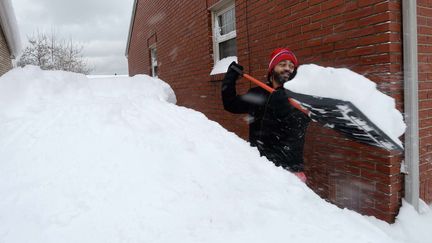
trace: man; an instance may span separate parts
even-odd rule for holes
[[[222,97],[225,110],[237,114],[248,113],[250,117],[249,130],[249,140],[252,146],[256,146],[262,156],[265,156],[277,166],[281,166],[285,169],[295,173],[302,181],[306,180],[303,170],[303,151],[305,134],[310,118],[306,115],[292,106],[288,101],[288,96],[283,87],[284,83],[294,78],[296,74],[299,63],[293,52],[285,48],[278,48],[272,52],[269,65],[267,78],[270,86],[274,88],[276,92],[270,93],[260,87],[251,88],[245,95],[237,95],[235,85],[240,76],[233,68],[234,66],[243,71],[243,67],[234,62],[230,64],[222,84]]]

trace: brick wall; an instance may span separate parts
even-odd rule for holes
[[[8,71],[12,68],[9,49],[6,42],[3,32],[0,27],[0,76],[2,75]]]
[[[420,137],[420,197],[429,203],[432,203],[432,108],[432,28],[432,1],[428,0],[417,0],[418,8],[417,7],[418,17],[418,36],[419,68],[419,97]]]
[[[245,67],[245,71],[264,81],[270,52],[276,47],[287,46],[294,50],[301,62],[348,68],[363,74],[378,84],[380,90],[396,98],[398,108],[402,109],[402,96],[403,92],[401,60],[401,30],[400,1],[366,0],[295,0],[291,1],[273,0],[254,1],[236,0],[237,45],[239,62]],[[160,77],[171,84],[177,94],[178,104],[199,110],[228,129],[246,138],[247,126],[244,115],[231,115],[223,110],[220,98],[220,83],[221,75],[209,76],[213,64],[210,13],[207,9],[217,0],[197,1],[179,0],[175,1],[161,0],[156,4],[152,1],[138,1],[138,6],[129,53],[129,75],[140,73],[150,74],[149,46],[153,40],[157,43]],[[401,156],[345,139],[329,129],[323,128],[315,124],[308,129],[305,156],[310,187],[324,198],[342,207],[346,207],[392,222],[399,209],[403,182],[403,178],[399,171]],[[248,89],[251,85],[244,80],[239,83],[239,93]]]

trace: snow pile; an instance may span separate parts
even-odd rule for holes
[[[272,165],[247,143],[198,112],[173,104],[175,98],[169,86],[160,80],[145,76],[126,78],[88,79],[83,75],[61,72],[42,71],[35,67],[13,70],[0,78],[0,103],[3,108],[13,107],[0,115],[0,236],[0,242],[105,242],[249,242],[333,242],[375,242],[379,243],[398,242],[377,225],[379,220],[369,219],[349,210],[342,210],[322,200],[293,175]]]
[[[39,67],[33,66],[27,66],[23,69],[20,68],[14,69],[0,77],[1,82],[0,99],[0,118],[3,116],[20,116],[27,113],[30,109],[38,109],[43,105],[61,102],[65,103],[68,102],[91,102],[95,98],[93,93],[102,91],[104,95],[114,95],[137,100],[151,98],[166,100],[175,104],[176,100],[173,90],[167,84],[155,79],[150,79],[146,77],[144,83],[143,77],[137,76],[133,78],[126,78],[126,77],[111,79],[107,81],[103,79],[99,79],[89,80],[85,75],[58,71],[42,72]],[[91,88],[97,85],[97,89]]]
[[[91,79],[96,78],[120,78],[127,77],[130,75],[123,75],[125,74],[120,75],[114,74],[116,75],[101,75],[95,74],[97,75],[86,75],[87,77]]]
[[[430,241],[432,240],[432,233],[431,229],[432,225],[432,205],[428,206],[421,200],[420,210],[420,214],[416,212],[412,206],[405,202],[403,202],[403,207],[402,207],[394,225],[391,228],[390,234],[393,234],[392,230],[393,231],[397,232],[395,238],[404,239],[405,242],[416,243],[420,243]]]
[[[420,199],[420,214],[409,204],[403,200],[403,205],[396,219],[395,224],[389,225],[383,222],[372,220],[370,221],[386,232],[394,239],[398,239],[404,242],[415,243],[426,243],[432,241],[432,233],[431,229],[432,223],[432,205],[429,206]]]
[[[378,91],[375,83],[363,76],[347,69],[339,68],[323,67],[313,64],[301,65],[295,78],[289,82],[285,83],[284,87],[294,92],[322,97],[338,99],[351,102],[385,133],[393,140],[402,146],[402,144],[399,138],[405,131],[406,126],[403,120],[403,116],[395,107],[395,103],[394,99]]]
[[[213,69],[210,74],[211,75],[219,74],[221,73],[225,73],[227,70],[229,66],[233,61],[238,62],[237,57],[235,56],[231,56],[220,60],[215,64]]]

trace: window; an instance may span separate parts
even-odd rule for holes
[[[158,77],[158,67],[157,54],[157,50],[155,46],[154,47],[150,47],[151,69],[151,76],[154,77]]]
[[[235,9],[235,5],[233,1],[229,1],[228,5],[218,10],[213,12],[213,30],[214,52],[215,62],[227,57],[237,55],[236,34]]]

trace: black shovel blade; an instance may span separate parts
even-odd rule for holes
[[[357,108],[350,102],[336,99],[320,97],[296,93],[288,90],[287,92],[289,96],[300,103],[304,107],[308,109],[311,113],[310,115],[312,119],[317,121],[326,127],[334,129],[349,138],[359,142],[375,146],[391,151],[396,150],[401,152],[405,149],[387,135]]]

